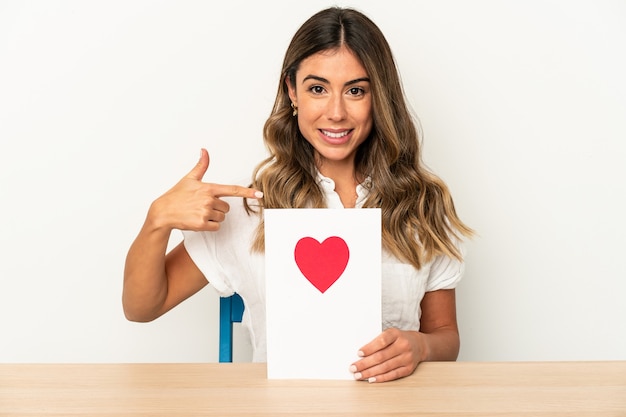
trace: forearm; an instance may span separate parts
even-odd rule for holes
[[[125,315],[131,321],[151,321],[160,315],[160,310],[165,300],[167,293],[167,278],[165,268],[165,257],[170,234],[170,230],[154,227],[148,219],[128,251],[125,265],[122,301]]]
[[[457,359],[460,347],[460,340],[457,328],[441,328],[427,333],[418,333],[422,346],[422,356],[420,361],[454,361]]]

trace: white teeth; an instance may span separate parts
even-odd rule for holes
[[[346,136],[349,132],[350,131],[345,131],[337,133],[322,130],[323,134],[329,137],[334,138],[340,138]]]

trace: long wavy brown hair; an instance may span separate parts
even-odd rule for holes
[[[433,257],[442,254],[459,259],[462,257],[453,240],[471,236],[473,232],[457,216],[449,190],[443,181],[427,169],[422,162],[417,122],[408,109],[397,68],[390,48],[380,29],[367,17],[355,9],[334,7],[318,12],[305,22],[295,34],[285,54],[276,100],[271,113],[264,127],[264,140],[270,155],[254,169],[252,187],[264,192],[260,213],[265,208],[325,208],[325,196],[318,183],[314,149],[299,131],[297,120],[292,114],[287,82],[295,86],[295,77],[301,62],[312,54],[345,46],[357,56],[368,73],[371,85],[373,126],[370,134],[357,151],[355,161],[357,177],[370,177],[369,194],[363,208],[380,208],[382,213],[382,245],[394,255],[418,268]],[[264,251],[264,222],[260,221],[252,247],[256,251]],[[254,210],[246,204],[247,211]]]

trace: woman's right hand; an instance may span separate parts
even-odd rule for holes
[[[148,213],[148,221],[153,224],[154,229],[164,229],[169,232],[173,229],[199,231],[217,231],[229,210],[229,204],[219,198],[228,196],[258,199],[264,195],[259,191],[238,185],[226,185],[201,182],[209,166],[209,156],[206,149],[201,149],[201,156],[195,167],[172,188],[152,203]]]
[[[209,157],[206,150],[202,148],[200,159],[194,168],[173,187],[152,203],[144,225],[130,248],[126,259],[122,300],[125,314],[128,319],[134,321],[149,321],[158,317],[204,287],[208,281],[189,256],[181,242],[166,255],[170,234],[173,229],[200,231],[217,231],[229,210],[229,205],[220,198],[229,196],[260,199],[263,195],[256,190],[236,185],[224,185],[201,182],[209,164]]]

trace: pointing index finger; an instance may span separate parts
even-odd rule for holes
[[[250,188],[237,185],[230,185],[214,184],[214,197],[241,197],[246,198],[259,199],[263,197],[263,192]]]

